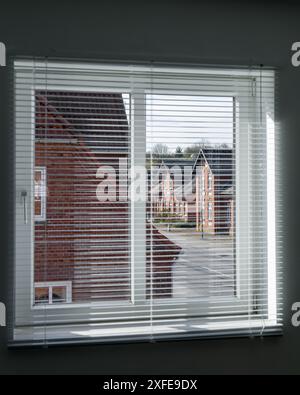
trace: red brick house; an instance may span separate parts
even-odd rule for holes
[[[128,199],[118,199],[114,202],[100,202],[96,195],[97,186],[101,180],[96,178],[97,169],[101,166],[112,166],[118,170],[119,159],[128,160],[130,133],[122,94],[108,93],[64,92],[57,91],[49,92],[37,91],[36,95],[35,130],[35,238],[34,269],[35,303],[73,303],[108,300],[130,300],[130,234],[129,203]],[[149,289],[150,254],[153,260],[152,271],[154,297],[172,296],[172,265],[180,251],[178,247],[148,223],[148,245],[152,233],[153,253],[147,253],[148,277],[147,285]],[[117,184],[120,176],[117,172]]]
[[[232,149],[212,148],[202,148],[195,162],[194,171],[196,180],[195,184],[196,194],[196,204],[199,209],[196,212],[196,227],[198,231],[202,231],[211,234],[233,234],[234,224],[234,212],[233,179],[233,164]]]
[[[154,207],[155,216],[158,218],[166,217],[170,220],[178,221],[182,220],[186,222],[195,222],[195,198],[192,184],[194,160],[181,159],[177,158],[170,158],[168,159],[164,159],[159,166],[159,195],[156,200]],[[183,188],[186,186],[186,190]]]
[[[169,222],[182,220],[191,224],[195,224],[196,230],[211,234],[233,234],[234,222],[234,207],[232,179],[232,167],[233,165],[231,149],[212,148],[201,148],[197,157],[193,160],[189,160],[178,158],[172,158],[163,160],[160,166],[160,192],[154,206],[154,213],[157,219],[165,217]],[[190,178],[184,179],[184,172],[189,173],[189,169],[192,169]],[[184,187],[191,193],[184,194]],[[176,182],[176,173],[179,175]]]

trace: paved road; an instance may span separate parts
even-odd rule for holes
[[[186,297],[194,298],[206,296],[222,296],[233,295],[234,289],[234,271],[233,248],[233,241],[231,237],[225,236],[205,236],[203,240],[200,234],[191,229],[173,229],[169,231],[164,227],[158,226],[159,231],[182,248],[181,252],[173,267],[173,297]]]

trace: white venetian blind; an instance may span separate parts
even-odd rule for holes
[[[275,153],[278,147],[274,109],[275,105],[274,71],[261,69],[235,69],[94,63],[59,62],[40,60],[15,61],[15,154],[16,182],[14,319],[11,344],[45,344],[74,342],[142,340],[229,335],[256,335],[279,332],[281,327],[280,224],[277,202],[278,188],[276,182],[278,167]]]

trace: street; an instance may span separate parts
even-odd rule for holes
[[[170,232],[165,225],[156,225],[160,232],[182,248],[179,258],[175,262],[173,268],[173,298],[192,298],[212,296],[229,296],[234,294],[234,264],[233,253],[234,249],[233,238],[229,236],[213,235],[205,235],[202,240],[201,234],[193,229],[183,229],[171,228]]]

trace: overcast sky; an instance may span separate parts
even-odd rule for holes
[[[212,144],[220,144],[225,143],[232,147],[233,137],[233,97],[201,96],[193,96],[157,94],[148,94],[146,101],[147,150],[151,150],[152,147],[158,143],[166,145],[172,153],[180,145],[183,149],[189,146],[203,142],[208,142]],[[125,105],[127,113],[129,113],[129,95],[123,95]]]

